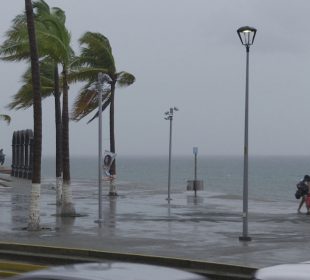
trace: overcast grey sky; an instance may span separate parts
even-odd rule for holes
[[[155,0],[116,0],[112,1],[96,0],[46,0],[49,5],[62,8],[66,12],[68,28],[71,32],[74,50],[79,53],[78,39],[85,31],[100,32],[110,39],[118,71],[125,70],[136,75],[136,83],[127,88],[118,89],[116,93],[116,148],[119,155],[162,155],[168,153],[169,122],[164,120],[163,113],[171,106],[177,106],[180,110],[175,116],[173,123],[173,154],[192,154],[192,146],[198,146],[200,155],[243,155],[245,75],[245,49],[240,42],[235,30],[244,25],[254,26],[258,30],[255,42],[250,51],[250,96],[249,155],[310,155],[310,19],[310,0]],[[0,63],[1,75],[1,95],[0,112],[12,115],[11,125],[0,122],[0,145],[9,155],[13,130],[32,128],[32,109],[10,113],[5,107],[20,87],[20,78],[26,66],[21,63]],[[78,123],[70,122],[70,139],[71,155],[97,154],[97,121],[87,125],[85,119]],[[43,155],[53,155],[55,151],[54,99],[45,99],[43,103]],[[24,9],[24,0],[12,0],[2,5],[0,24],[1,43],[5,31],[9,28],[12,19]],[[108,148],[108,115],[104,114],[103,134],[104,148]],[[72,85],[69,91],[71,105],[81,85]]]

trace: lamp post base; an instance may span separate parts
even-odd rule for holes
[[[95,223],[100,224],[104,223],[104,220],[102,219],[98,219],[94,221]]]
[[[246,236],[240,236],[239,239],[239,241],[245,241],[245,242],[253,240],[250,238],[252,237]]]

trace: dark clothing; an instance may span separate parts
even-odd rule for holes
[[[1,150],[0,153],[0,163],[2,166],[5,160],[5,155]]]
[[[307,184],[305,183],[307,182],[301,181],[297,184],[297,189],[298,189],[301,195],[302,196],[307,195],[309,192],[309,188]]]

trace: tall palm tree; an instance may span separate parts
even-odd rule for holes
[[[98,101],[97,96],[94,90],[90,90],[90,85],[96,82],[98,73],[101,72],[108,74],[111,80],[110,85],[110,92],[105,97],[103,104],[102,110],[106,109],[109,104],[110,106],[110,151],[115,153],[114,107],[115,93],[116,86],[128,86],[135,82],[135,78],[132,74],[122,71],[117,73],[111,46],[107,37],[99,33],[87,32],[80,38],[79,42],[82,48],[81,53],[73,65],[78,69],[70,75],[72,80],[79,81],[86,81],[86,85],[81,90],[75,101],[72,116],[73,120],[80,120],[97,108]],[[115,160],[110,168],[110,174],[115,175],[116,171]],[[90,120],[91,122],[96,116],[97,118],[98,113]]]
[[[64,181],[62,203],[63,215],[75,215],[75,211],[72,199],[70,184],[69,146],[68,115],[68,94],[67,73],[71,57],[73,57],[73,51],[70,46],[71,37],[65,26],[65,14],[60,8],[50,8],[45,1],[39,0],[34,3],[36,24],[37,28],[39,50],[41,57],[49,57],[54,63],[54,87],[56,126],[56,176],[58,180],[61,175],[61,167],[63,164],[63,177]],[[2,59],[12,61],[18,61],[24,59],[29,59],[29,49],[25,43],[25,15],[18,15],[13,21],[13,27],[7,33],[7,39],[1,47],[0,52],[3,56]],[[63,69],[63,113],[61,118],[60,107],[60,96],[59,83],[58,64],[61,64]],[[62,119],[63,117],[64,125],[62,125]],[[64,153],[64,157],[62,157],[62,150]]]
[[[60,95],[60,88],[58,67],[58,63],[60,63],[62,55],[66,51],[64,46],[63,37],[70,37],[70,36],[65,26],[66,17],[64,11],[56,7],[50,8],[48,4],[43,0],[39,0],[34,3],[34,7],[36,12],[36,21],[42,25],[43,25],[42,31],[46,30],[45,34],[42,37],[42,41],[40,46],[43,54],[47,54],[53,63],[53,67],[54,89],[52,93],[54,97],[55,109],[56,142],[56,203],[58,207],[62,202],[62,167],[63,163],[62,150],[62,137],[63,133]],[[43,43],[47,41],[47,45]],[[45,40],[43,38],[46,37]]]
[[[47,30],[48,44],[42,44],[43,51],[46,47],[46,52],[55,62],[55,66],[60,63],[62,67],[62,88],[63,96],[62,119],[62,131],[61,129],[62,137],[62,160],[63,182],[62,208],[61,213],[64,216],[75,216],[76,212],[73,202],[70,183],[70,166],[69,143],[69,121],[68,98],[68,84],[67,77],[71,61],[74,55],[74,53],[70,45],[71,41],[71,36],[65,26],[65,22],[66,18],[64,12],[58,8],[49,9],[49,6],[42,0],[38,0],[36,5],[37,11],[37,18],[38,22],[42,23],[45,29]],[[59,72],[55,69],[55,74]],[[56,92],[60,92],[56,88]],[[57,83],[55,83],[56,87]]]
[[[41,181],[41,163],[42,141],[42,117],[40,83],[40,74],[38,52],[37,47],[35,27],[32,3],[31,0],[25,0],[25,6],[27,22],[27,26],[29,41],[31,64],[32,80],[33,90],[34,134],[34,148],[32,182],[31,196],[31,200],[28,221],[28,230],[40,230],[40,219],[39,204]]]
[[[59,20],[53,21],[53,14],[51,17],[46,13],[42,13],[42,18],[40,19],[41,13],[38,12],[39,17],[39,21],[43,23],[48,30],[51,36],[52,42],[50,42],[53,47],[47,46],[49,54],[54,60],[62,66],[62,90],[63,94],[62,121],[62,161],[63,183],[62,209],[61,214],[65,216],[73,216],[76,214],[72,198],[70,182],[70,165],[69,142],[69,120],[68,97],[68,88],[69,90],[67,74],[70,68],[71,61],[74,57],[74,53],[70,45],[71,43],[71,36],[65,26],[65,16],[60,9],[56,9],[56,15]],[[37,3],[45,3],[45,7],[48,5],[42,0]]]

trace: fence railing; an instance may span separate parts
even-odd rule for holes
[[[26,130],[16,131],[13,133],[12,144],[12,163],[11,176],[28,179],[32,179],[33,157],[33,134],[32,130],[28,129]]]

